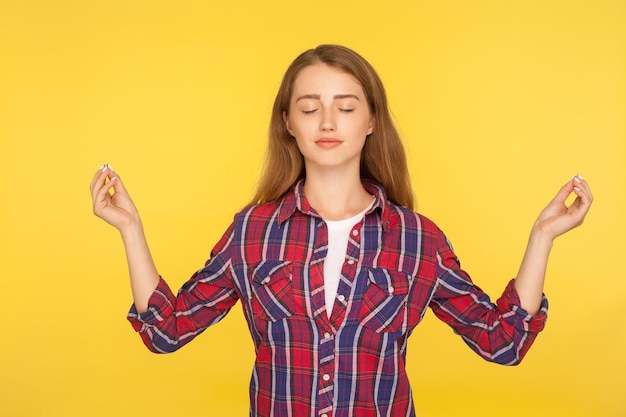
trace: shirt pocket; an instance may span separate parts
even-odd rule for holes
[[[373,330],[378,333],[389,332],[398,332],[406,330],[407,314],[407,309],[406,305],[411,283],[411,276],[402,272],[393,270],[378,268],[368,270],[368,281],[359,315],[359,320],[362,325]]]
[[[294,299],[292,291],[292,265],[289,261],[267,260],[262,262],[252,271],[252,284],[253,294],[251,302],[252,310],[254,317],[264,320],[275,322],[291,316],[294,311]]]

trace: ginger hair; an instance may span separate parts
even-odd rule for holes
[[[361,178],[372,180],[382,185],[389,200],[397,204],[413,209],[414,200],[404,147],[392,120],[383,84],[373,67],[361,56],[351,49],[337,45],[321,45],[300,54],[286,70],[274,102],[269,129],[269,141],[264,168],[252,204],[260,204],[280,199],[301,179],[306,175],[303,158],[295,141],[288,131],[283,119],[283,112],[288,115],[294,82],[300,72],[304,67],[322,63],[346,72],[355,78],[362,85],[371,113],[375,120],[374,131],[368,136],[361,154],[360,169]]]

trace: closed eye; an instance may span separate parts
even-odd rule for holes
[[[312,114],[317,111],[317,109],[314,109],[310,110],[302,110],[302,113],[306,115],[308,115]]]
[[[342,111],[340,112],[349,113],[354,111],[354,109],[352,108],[343,108],[338,110]]]

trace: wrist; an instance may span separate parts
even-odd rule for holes
[[[140,220],[139,219],[130,222],[124,226],[118,229],[122,238],[125,243],[130,243],[139,240],[144,239],[144,233],[143,226]]]
[[[529,247],[540,248],[549,251],[552,247],[554,238],[551,234],[544,230],[539,226],[535,225],[531,230],[529,241]]]

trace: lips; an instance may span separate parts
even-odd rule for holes
[[[339,139],[331,137],[323,137],[315,141],[316,145],[318,146],[327,149],[333,148],[341,144],[342,143]]]

